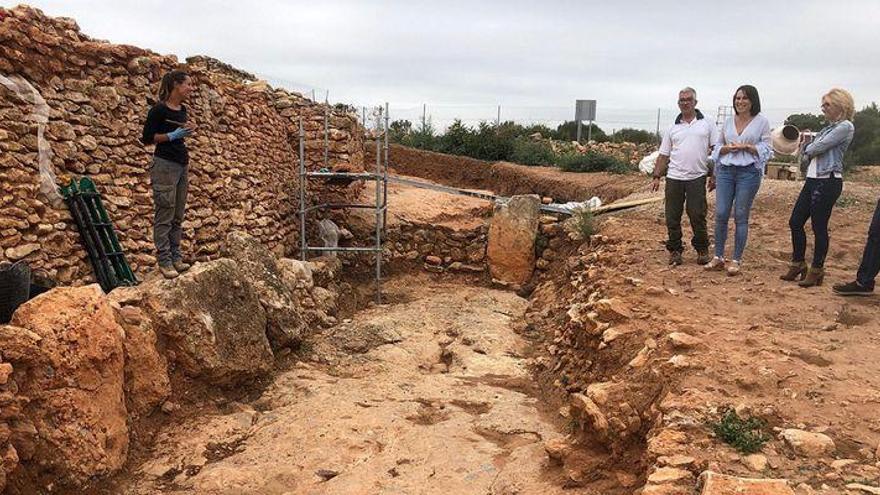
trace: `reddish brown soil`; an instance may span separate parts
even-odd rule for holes
[[[648,366],[661,369],[669,404],[675,404],[676,415],[653,432],[671,427],[685,432],[679,452],[695,458],[694,475],[707,468],[741,476],[785,478],[817,488],[826,485],[821,494],[856,493],[844,490],[844,484],[858,482],[880,486],[880,423],[877,412],[880,406],[880,296],[846,299],[832,294],[831,284],[852,280],[860,259],[870,218],[879,195],[875,174],[858,174],[862,182],[847,181],[831,221],[831,247],[826,264],[827,273],[824,286],[807,288],[779,280],[790,257],[789,215],[802,183],[770,180],[763,183],[753,210],[742,275],[732,278],[721,272],[706,272],[696,263],[694,250],[685,251],[685,265],[670,269],[663,243],[666,236],[662,203],[615,214],[602,222],[600,232],[614,240],[600,255],[602,295],[622,299],[637,317],[617,329],[630,332],[597,354],[615,354],[622,364],[634,358],[650,341],[659,344],[649,355]],[[708,424],[720,418],[720,411],[729,406],[766,420],[770,427],[804,429],[827,434],[837,443],[834,455],[815,459],[793,454],[768,426],[771,439],[761,452],[770,460],[770,468],[758,473],[746,466],[737,452],[713,436]],[[686,332],[702,342],[692,349],[672,349],[667,336],[673,332]],[[549,306],[544,324],[553,327],[561,308]],[[676,353],[688,364],[674,367],[667,362]],[[834,460],[852,459],[846,470],[831,466]],[[573,302],[561,291],[557,299],[564,305]],[[731,221],[727,253],[732,249],[733,226]],[[684,221],[685,240],[690,241],[690,226]],[[713,197],[710,201],[710,234],[712,230]]]
[[[555,202],[582,201],[598,195],[606,204],[629,194],[644,182],[644,178],[637,175],[619,175],[603,173],[571,173],[548,167],[532,167],[503,162],[491,162],[392,145],[389,154],[389,161],[395,172],[404,175],[429,179],[438,183],[455,187],[488,190],[503,196],[518,194],[536,194],[553,198]],[[367,161],[375,159],[368,155]]]

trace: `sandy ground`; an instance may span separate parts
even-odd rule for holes
[[[398,183],[390,182],[388,186],[388,225],[393,226],[402,223],[429,224],[459,229],[474,229],[485,223],[492,210],[492,203],[486,200],[420,188]],[[360,202],[375,201],[375,182],[368,182],[361,196]],[[359,210],[352,213],[365,218],[376,213],[370,210]],[[421,182],[431,183],[427,179],[412,178]],[[490,194],[488,191],[478,191]]]
[[[228,413],[206,416],[166,428],[160,436],[151,461],[132,469],[133,474],[120,493],[279,494],[447,494],[579,493],[561,488],[560,468],[549,467],[542,440],[562,435],[535,397],[528,395],[530,377],[524,365],[525,342],[512,331],[510,323],[522,314],[528,302],[510,293],[438,282],[421,277],[392,280],[387,289],[394,299],[410,301],[370,309],[310,341],[312,360],[278,376],[273,384],[254,404],[229,404]]]

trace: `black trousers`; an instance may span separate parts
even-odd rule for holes
[[[693,230],[692,247],[699,252],[707,251],[709,246],[706,217],[707,217],[706,176],[687,181],[683,181],[667,178],[665,185],[665,214],[668,233],[667,250],[671,252],[679,252],[683,251],[681,220],[683,211],[686,210]]]
[[[803,262],[805,258],[807,238],[804,228],[806,221],[810,219],[814,237],[814,250],[812,264],[812,268],[823,268],[829,247],[829,240],[828,225],[833,208],[842,191],[843,180],[839,178],[827,178],[821,179],[807,178],[795,204],[789,222],[791,231],[793,251],[792,262]]]
[[[880,273],[880,202],[878,200],[868,232],[868,237],[862,257],[861,263],[859,267],[856,280],[863,287],[873,290],[876,276]]]

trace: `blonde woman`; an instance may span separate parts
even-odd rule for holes
[[[835,88],[822,97],[821,109],[829,124],[818,133],[802,150],[802,167],[806,164],[806,179],[801,192],[793,208],[789,223],[792,239],[792,260],[788,272],[781,276],[782,280],[791,281],[800,278],[799,286],[808,287],[822,284],[824,277],[824,263],[829,247],[828,225],[833,208],[842,191],[843,181],[843,157],[853,138],[854,126],[851,120],[854,114],[854,102],[850,93],[843,89]],[[814,236],[814,250],[812,262],[808,269],[805,261],[806,243],[805,222],[810,219]]]

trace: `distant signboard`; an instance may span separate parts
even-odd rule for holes
[[[596,121],[596,100],[576,100],[576,108],[575,121]]]

